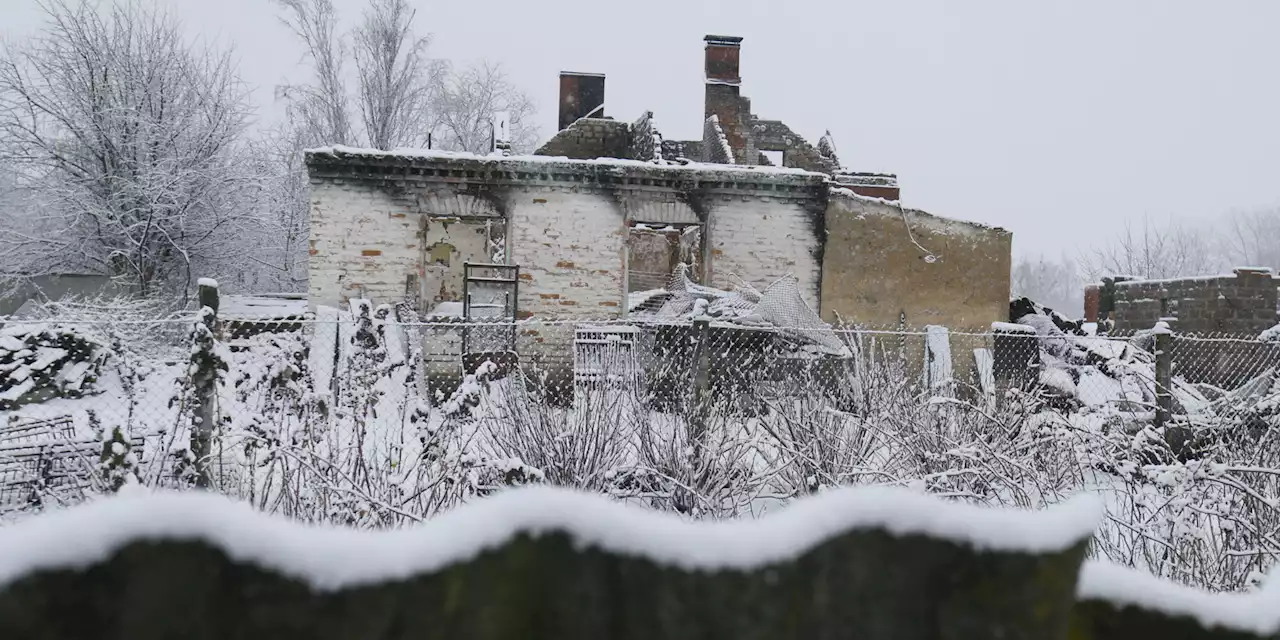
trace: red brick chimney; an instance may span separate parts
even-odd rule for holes
[[[707,35],[705,39],[705,99],[704,118],[716,115],[734,156],[735,164],[758,164],[758,155],[751,138],[750,122],[751,118],[750,100],[740,95],[740,56],[742,37]]]
[[[1084,318],[1086,322],[1095,323],[1099,321],[1101,301],[1101,285],[1093,284],[1085,287],[1084,294]]]
[[[559,119],[558,130],[563,130],[582,117],[604,118],[605,76],[601,74],[561,71],[560,76]]]
[[[708,35],[704,39],[706,43],[705,56],[705,72],[708,83],[714,81],[734,85],[740,85],[741,81],[740,72],[740,63],[741,37]]]

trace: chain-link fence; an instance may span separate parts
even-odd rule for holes
[[[322,309],[285,318],[220,318],[213,314],[156,319],[52,317],[6,323],[0,330],[0,513],[18,514],[80,501],[133,484],[170,488],[204,486],[299,519],[381,527],[411,522],[504,487],[531,482],[554,482],[700,518],[761,514],[799,495],[847,484],[895,484],[982,503],[1035,507],[1083,489],[1105,493],[1111,527],[1099,541],[1099,552],[1196,584],[1238,589],[1280,552],[1280,476],[1278,350],[1270,343],[1239,338],[1171,336],[1169,382],[1160,382],[1158,335],[1144,332],[1127,338],[1071,335],[1031,322],[971,334],[934,327],[912,330],[773,324],[755,314],[731,321],[649,318],[507,322],[421,321],[406,307],[355,305],[349,310]],[[1168,416],[1160,422],[1161,395],[1168,396]]]

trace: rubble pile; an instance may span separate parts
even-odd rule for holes
[[[689,266],[681,262],[676,268],[666,289],[647,292],[630,300],[632,318],[639,321],[685,321],[701,319],[737,326],[771,329],[820,354],[840,356],[852,355],[847,346],[804,300],[800,293],[798,280],[792,275],[783,276],[771,284],[762,292],[744,283],[729,291],[694,283],[688,278]]]

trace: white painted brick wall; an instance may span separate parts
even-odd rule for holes
[[[577,192],[567,188],[528,188],[508,193],[507,205],[510,218],[509,245],[511,260],[521,268],[520,309],[523,315],[532,314],[544,317],[604,317],[620,315],[623,290],[623,264],[625,229],[623,214],[608,195]]]
[[[788,273],[797,276],[804,300],[816,311],[818,307],[818,293],[822,266],[814,256],[814,251],[821,243],[815,232],[811,214],[800,204],[769,198],[716,198],[710,209],[710,234],[712,253],[712,285],[730,290],[742,280],[761,291],[774,281]]]
[[[511,221],[508,237],[510,261],[521,266],[520,309],[525,316],[596,318],[618,315],[622,312],[625,233],[624,217],[611,196],[560,187],[536,187],[512,190],[505,195]],[[350,183],[325,180],[312,184],[312,241],[310,261],[310,297],[313,305],[340,305],[361,293],[378,302],[394,302],[404,295],[406,279],[411,273],[421,277],[420,214],[388,193]],[[710,202],[713,285],[731,289],[741,278],[761,290],[788,272],[799,279],[804,300],[817,309],[820,266],[812,253],[818,242],[809,213],[800,204],[761,198],[723,197]]]
[[[311,305],[343,305],[346,299],[359,296],[362,286],[367,297],[379,303],[400,301],[404,295],[407,275],[418,273],[420,262],[419,240],[420,216],[384,192],[341,181],[313,181],[311,188],[311,248],[309,262],[309,296]]]

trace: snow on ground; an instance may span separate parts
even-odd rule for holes
[[[1097,502],[1085,496],[1039,512],[988,509],[948,502],[902,490],[871,488],[837,490],[801,500],[779,513],[754,521],[687,522],[676,516],[621,505],[599,496],[546,487],[532,487],[505,492],[444,514],[418,527],[380,532],[303,526],[209,494],[127,494],[52,513],[0,529],[0,548],[13,551],[0,556],[0,586],[36,570],[83,567],[102,560],[127,543],[142,540],[204,540],[227,552],[229,557],[277,570],[324,590],[402,579],[464,561],[521,533],[568,532],[579,544],[652,559],[658,562],[690,569],[749,569],[792,558],[845,531],[875,529],[898,535],[920,534],[994,551],[1053,552],[1089,539],[1100,515]]]
[[[224,295],[219,303],[219,318],[226,320],[244,320],[248,321],[279,320],[303,317],[308,311],[308,302],[304,294],[250,295]]]

